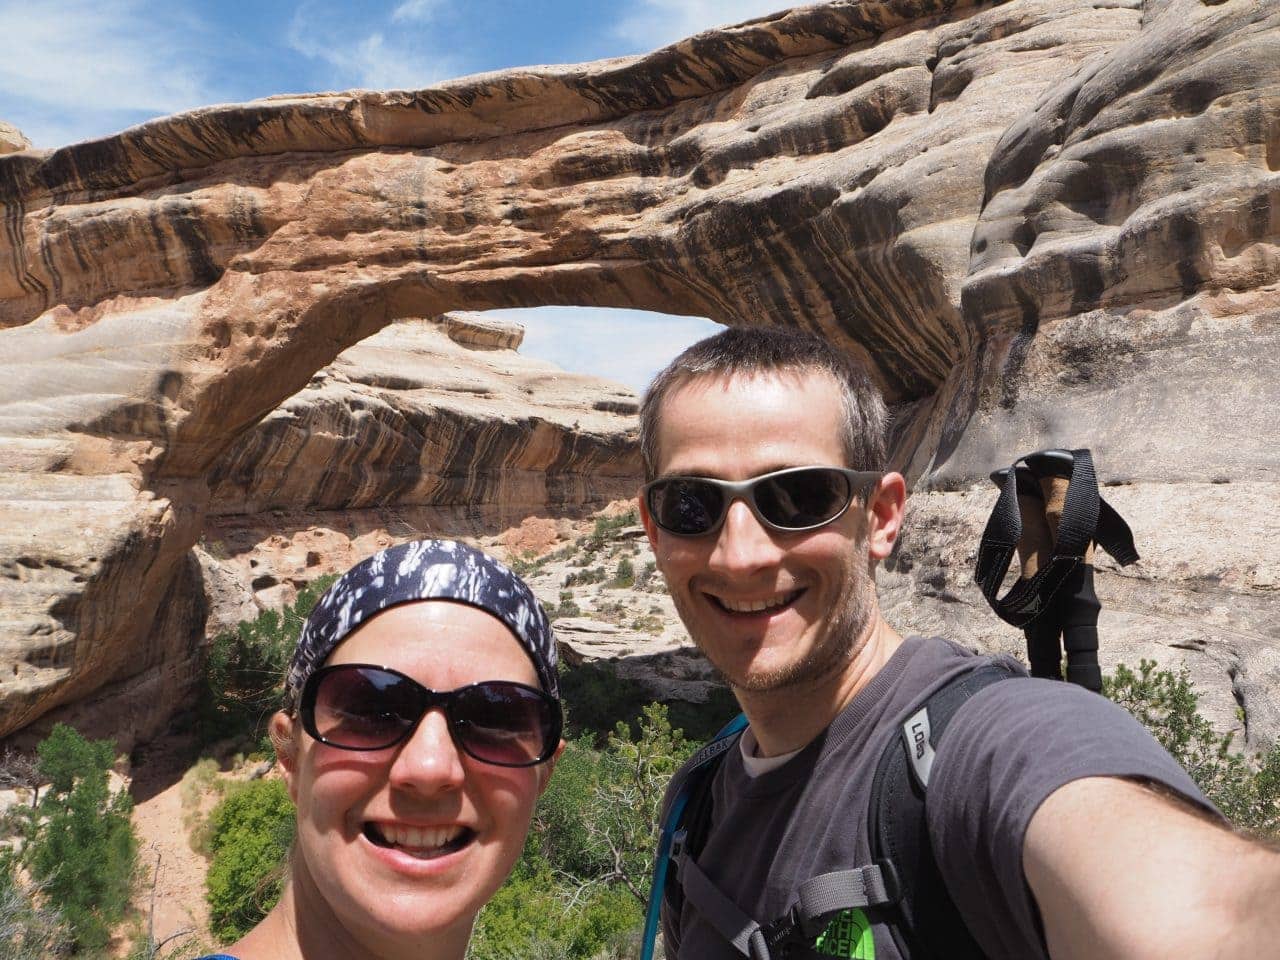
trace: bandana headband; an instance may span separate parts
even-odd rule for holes
[[[414,601],[440,599],[464,603],[479,608],[501,620],[532,660],[544,691],[559,697],[555,639],[544,611],[528,586],[505,565],[478,550],[452,540],[424,540],[405,543],[382,550],[346,571],[322,596],[305,622],[286,676],[284,710],[293,712],[308,677],[321,666],[336,646],[368,619],[391,606]]]

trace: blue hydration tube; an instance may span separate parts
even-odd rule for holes
[[[660,917],[660,912],[674,839],[680,830],[684,811],[692,795],[693,773],[711,759],[721,755],[723,748],[716,750],[713,745],[740,732],[747,726],[747,719],[744,714],[739,714],[722,728],[712,740],[700,751],[701,757],[694,761],[669,808],[660,835],[654,864],[641,944],[640,960],[653,960]]]

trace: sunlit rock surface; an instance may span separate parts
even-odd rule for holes
[[[976,538],[991,497],[986,472],[1040,445],[1090,446],[1138,535],[1143,564],[1101,576],[1108,656],[1149,651],[1186,662],[1223,717],[1239,705],[1251,740],[1277,733],[1278,628],[1261,611],[1275,595],[1273,511],[1280,494],[1274,438],[1280,310],[1280,7],[1275,0],[1024,0],[979,4],[933,0],[863,0],[803,8],[701,35],[643,57],[480,75],[421,91],[284,97],[168,117],[97,142],[0,158],[0,605],[0,731],[16,729],[61,704],[97,702],[135,731],[152,730],[189,681],[191,632],[166,621],[202,566],[190,550],[226,503],[272,505],[287,497],[376,502],[402,489],[429,490],[528,493],[527,481],[471,460],[482,479],[457,485],[401,458],[412,415],[383,393],[354,415],[321,404],[316,415],[376,429],[384,460],[333,452],[355,480],[266,474],[269,448],[320,462],[325,442],[290,432],[290,398],[300,391],[351,393],[335,357],[396,320],[467,310],[557,303],[641,308],[819,330],[872,364],[897,409],[895,455],[916,487],[911,527],[886,577],[887,602],[904,629],[940,627],[987,647],[1021,639],[989,614],[969,579]],[[602,482],[585,468],[545,495],[549,510]],[[422,443],[458,457],[467,427],[456,421]],[[546,451],[572,442],[551,426],[516,449]],[[108,710],[124,691],[145,690],[147,711]],[[508,427],[494,427],[495,457],[513,455]],[[470,347],[504,349],[498,332],[475,335]]]
[[[0,155],[21,151],[30,147],[30,142],[18,128],[0,118]]]

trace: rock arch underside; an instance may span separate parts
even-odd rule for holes
[[[706,316],[725,324],[786,324],[820,331],[872,365],[896,411],[893,459],[915,487],[906,535],[880,580],[889,618],[907,630],[941,632],[991,648],[1018,649],[1022,636],[993,617],[970,579],[979,531],[994,497],[986,472],[1043,445],[1092,446],[1112,502],[1132,521],[1144,561],[1125,570],[1101,560],[1104,658],[1187,663],[1211,707],[1255,744],[1280,733],[1280,457],[1274,437],[1280,386],[1280,4],[1271,0],[1009,0],[863,0],[801,8],[694,37],[643,57],[489,73],[423,90],[289,96],[189,112],[50,153],[19,149],[0,161],[0,735],[77,710],[124,737],[153,734],[191,689],[203,625],[202,572],[193,550],[209,517],[273,511],[287,527],[290,507],[433,510],[464,525],[597,505],[635,490],[634,397],[625,390],[521,360],[508,349],[519,333],[450,312],[551,304],[629,307]],[[368,339],[373,374],[344,376],[340,354],[394,324],[425,345],[427,379],[399,347]],[[297,398],[329,389],[351,402],[324,401],[300,440]],[[406,414],[392,394],[425,390],[427,414]],[[356,477],[331,490],[334,464]]]

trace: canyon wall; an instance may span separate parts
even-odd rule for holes
[[[193,547],[222,504],[269,510],[300,495],[326,504],[336,489],[326,475],[263,477],[264,444],[361,470],[358,491],[372,503],[410,491],[469,497],[491,490],[553,507],[593,495],[593,469],[447,477],[289,438],[287,404],[345,350],[399,320],[484,308],[564,304],[631,307],[707,316],[725,324],[787,324],[820,331],[871,364],[896,410],[895,458],[915,486],[909,532],[883,580],[887,605],[903,629],[942,629],[989,647],[1021,640],[987,611],[970,578],[978,531],[993,496],[984,475],[1029,448],[1091,445],[1114,502],[1132,521],[1144,562],[1124,571],[1103,565],[1100,583],[1113,650],[1185,661],[1221,713],[1238,712],[1251,741],[1279,731],[1280,632],[1265,612],[1275,599],[1279,455],[1273,440],[1280,314],[1280,1],[1196,0],[853,0],[797,9],[700,35],[642,57],[478,75],[424,90],[281,97],[167,117],[100,141],[0,158],[0,734],[60,707],[142,689],[145,665],[190,663],[175,602],[201,575]],[[574,445],[564,432],[529,439],[498,427],[493,457]],[[185,680],[176,665],[151,703],[170,702]],[[151,714],[105,711],[133,729],[158,723]],[[448,447],[460,421],[444,419],[437,442]]]

